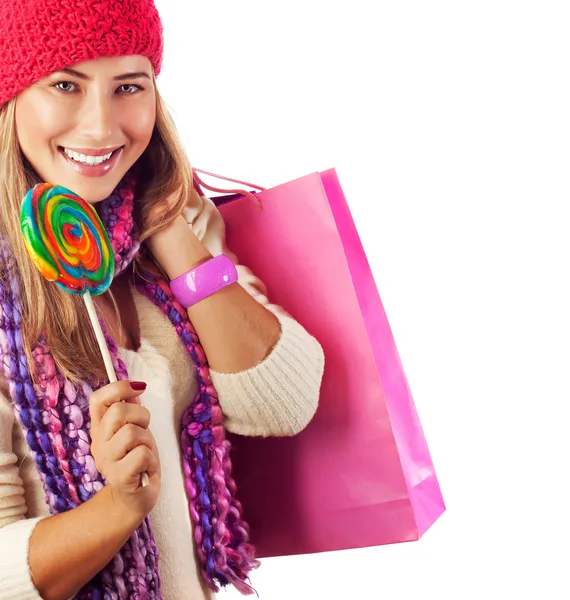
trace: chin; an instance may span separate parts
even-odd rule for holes
[[[73,189],[73,191],[89,204],[97,204],[101,202],[107,198],[113,191],[118,183],[118,182],[113,185],[105,186],[100,186],[96,189],[89,185],[85,186],[84,191],[80,189]]]
[[[113,174],[113,177],[106,182],[94,180],[87,178],[81,178],[80,181],[75,183],[69,182],[69,185],[62,181],[57,184],[69,189],[88,203],[93,205],[101,202],[107,198],[114,190],[124,176],[124,172],[121,175]]]

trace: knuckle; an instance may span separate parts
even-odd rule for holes
[[[121,415],[124,411],[125,407],[124,403],[118,401],[118,402],[112,404],[109,408],[107,412],[112,415]]]
[[[125,405],[119,402],[110,406],[105,416],[109,424],[114,427],[115,430],[119,428],[125,421]]]
[[[140,459],[144,464],[148,464],[152,457],[152,452],[149,447],[145,445],[141,445],[140,447],[139,445],[139,451]]]
[[[124,435],[126,440],[128,444],[132,446],[138,441],[140,436],[139,429],[136,425],[129,423],[123,426],[125,431]]]
[[[147,408],[141,405],[129,404],[128,408],[133,418],[136,418],[136,420],[142,422],[149,418],[150,414]]]
[[[147,457],[150,450],[145,444],[142,444],[138,446],[138,452],[141,457],[145,458]]]

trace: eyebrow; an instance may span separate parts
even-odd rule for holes
[[[121,81],[139,78],[144,78],[151,79],[147,72],[129,72],[112,78],[117,81]],[[57,73],[63,73],[85,80],[90,80],[89,76],[79,71],[73,69],[65,68],[54,72]]]

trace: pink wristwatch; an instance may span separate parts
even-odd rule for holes
[[[184,308],[188,308],[207,297],[227,286],[238,281],[237,269],[233,263],[226,255],[223,254],[212,258],[195,268],[177,277],[170,282],[170,287],[174,296]]]

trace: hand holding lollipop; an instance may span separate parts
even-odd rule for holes
[[[117,381],[111,358],[91,296],[105,293],[111,284],[115,268],[113,250],[101,220],[93,207],[71,191],[63,187],[45,183],[40,183],[30,190],[23,199],[21,211],[21,226],[26,247],[33,261],[45,279],[54,282],[69,293],[82,295],[102,354],[110,384]],[[143,472],[141,481],[144,488],[149,484],[148,475]]]

